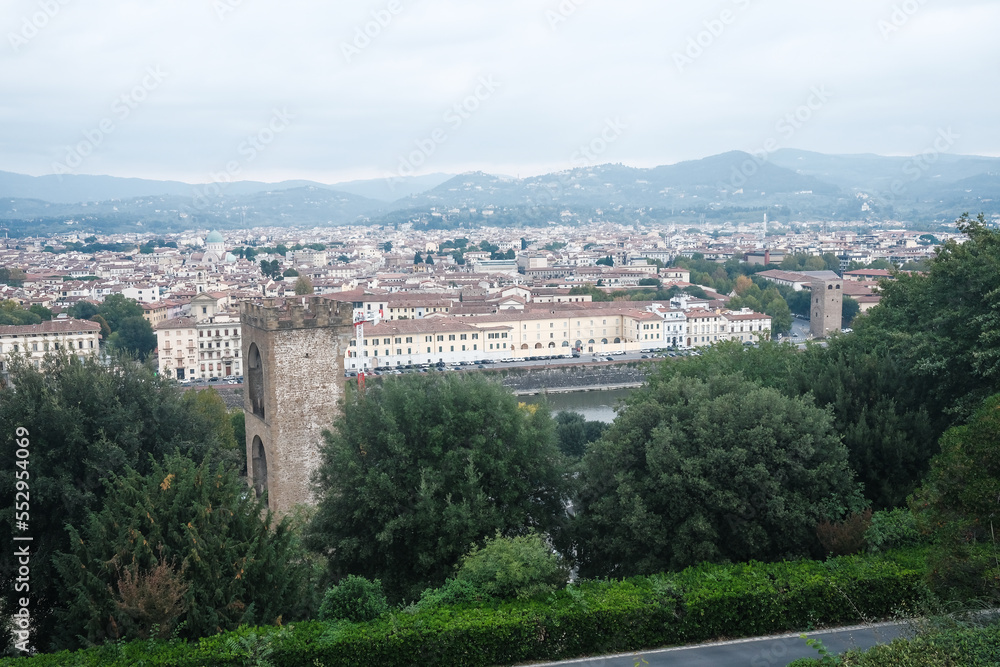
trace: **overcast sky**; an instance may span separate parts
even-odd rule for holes
[[[328,183],[401,174],[478,170],[524,176],[586,164],[619,162],[634,166],[667,164],[733,150],[757,151],[788,147],[832,153],[915,154],[930,148],[941,130],[959,135],[950,152],[1000,156],[1000,39],[1000,3],[995,0],[847,0],[822,3],[798,0],[561,0],[397,0],[322,2],[315,0],[6,0],[0,23],[0,170],[38,175],[63,171],[203,182],[228,178],[274,181],[301,177]]]

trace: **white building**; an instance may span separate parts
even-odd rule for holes
[[[79,320],[68,318],[60,318],[35,325],[0,326],[0,371],[5,371],[12,354],[26,355],[36,368],[40,367],[41,362],[46,353],[54,353],[64,350],[81,357],[99,354],[100,324],[86,320]]]

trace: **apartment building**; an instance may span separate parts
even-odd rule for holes
[[[58,318],[35,325],[0,326],[0,371],[5,371],[12,355],[26,355],[31,363],[38,369],[46,353],[66,351],[81,357],[99,354],[100,325],[94,322],[69,318]]]

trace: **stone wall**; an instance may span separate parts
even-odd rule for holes
[[[488,371],[489,375],[498,377],[502,384],[516,393],[535,393],[544,390],[567,390],[581,388],[636,386],[643,383],[652,370],[652,365],[647,362],[638,362],[618,363],[606,362],[544,367],[492,370]]]

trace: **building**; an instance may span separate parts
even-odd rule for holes
[[[0,372],[6,372],[11,355],[25,355],[35,368],[39,368],[46,354],[64,351],[82,357],[99,354],[100,325],[94,322],[69,318],[58,318],[35,325],[0,326]]]
[[[810,334],[815,338],[824,338],[832,331],[840,331],[842,326],[843,292],[843,280],[835,273],[831,271],[803,272],[814,280],[810,285],[812,293],[811,300]]]
[[[240,318],[238,312],[221,307],[228,304],[228,296],[215,294],[203,293],[191,300],[190,316],[164,320],[154,327],[157,337],[158,361],[159,371],[162,376],[180,380],[244,375]]]
[[[247,363],[244,403],[247,449],[248,479],[258,497],[266,493],[268,507],[280,515],[288,514],[296,505],[315,503],[310,485],[312,474],[319,468],[322,433],[333,422],[345,393],[343,361],[353,333],[351,305],[309,295],[282,300],[269,299],[241,304],[242,351]]]

